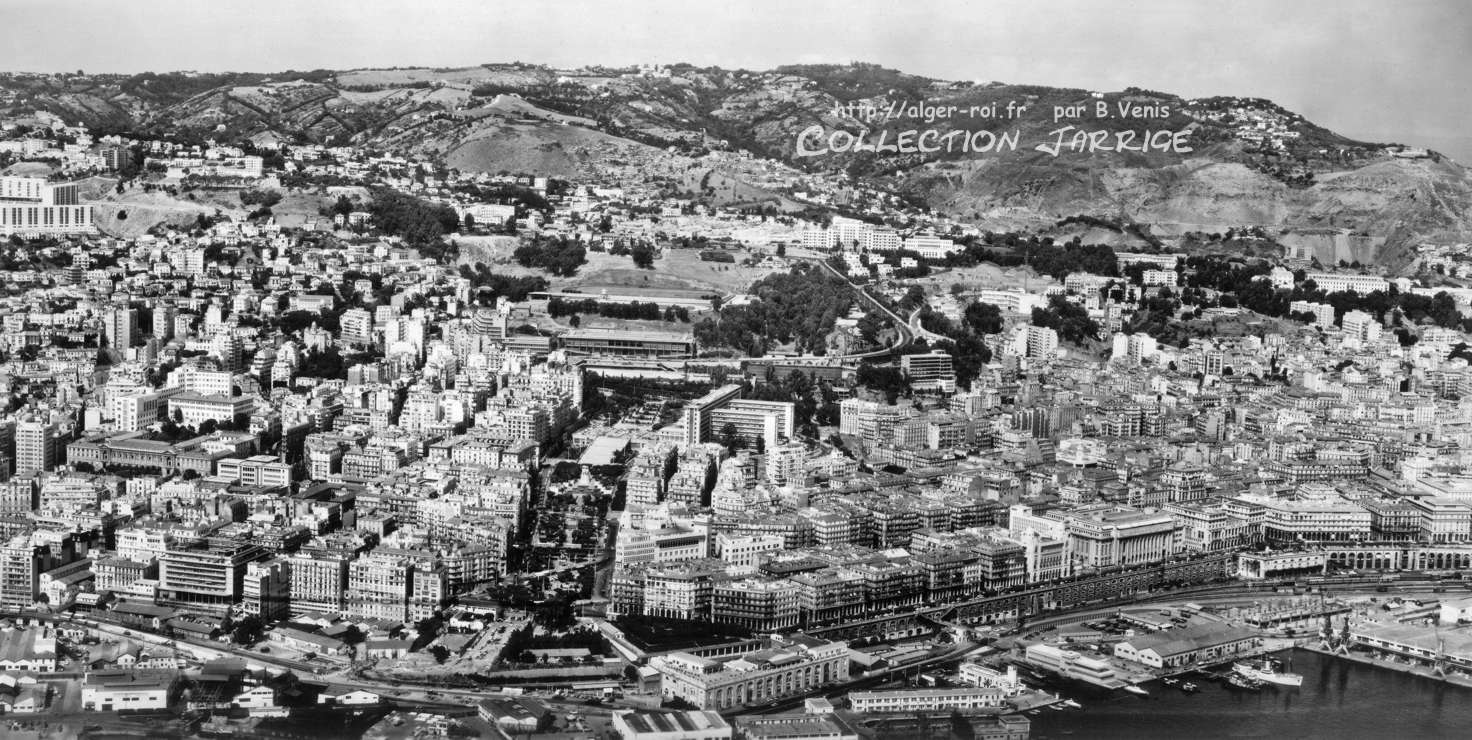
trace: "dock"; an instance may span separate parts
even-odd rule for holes
[[[1328,656],[1340,658],[1366,665],[1422,677],[1460,687],[1472,689],[1472,678],[1439,674],[1433,671],[1429,666],[1415,665],[1390,660],[1378,659],[1361,653],[1334,651],[1317,646],[1301,645],[1299,648]]]

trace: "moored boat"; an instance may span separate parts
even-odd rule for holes
[[[1263,685],[1261,681],[1241,675],[1235,674],[1228,677],[1227,682],[1230,686],[1245,690],[1253,691],[1260,690]]]
[[[1256,661],[1243,661],[1234,663],[1233,669],[1239,675],[1265,683],[1296,687],[1301,686],[1303,679],[1301,675],[1288,672],[1280,672],[1272,660],[1258,660]]]

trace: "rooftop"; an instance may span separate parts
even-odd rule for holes
[[[690,733],[730,727],[729,723],[718,713],[714,711],[663,712],[659,713],[624,710],[615,713],[628,727],[636,732],[643,733],[659,732],[664,733]]]

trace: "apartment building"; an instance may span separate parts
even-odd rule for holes
[[[251,562],[268,558],[269,552],[259,544],[216,538],[171,547],[160,556],[159,602],[163,604],[175,604],[201,610],[222,611],[241,600],[244,594],[244,584],[247,567]]]
[[[56,234],[91,233],[95,231],[92,206],[79,202],[78,187],[75,183],[62,184],[50,183],[43,178],[31,177],[0,176],[0,236]]]

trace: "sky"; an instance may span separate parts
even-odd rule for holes
[[[1268,98],[1340,133],[1364,140],[1430,146],[1472,164],[1472,4],[1465,0],[917,0],[772,1],[566,0],[549,2],[489,0],[152,0],[137,3],[114,0],[0,0],[0,70],[118,72],[189,70],[236,71],[403,66],[463,66],[515,60],[559,66],[682,62],[759,70],[794,63],[866,61],[942,79],[1027,83],[1112,90],[1135,86],[1188,96],[1237,95]]]

